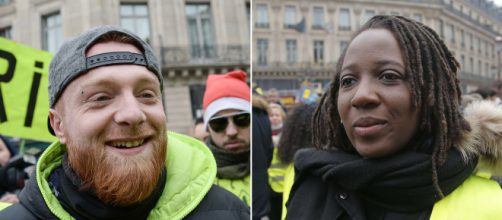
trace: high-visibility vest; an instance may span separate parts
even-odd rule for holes
[[[251,202],[250,187],[250,175],[240,179],[224,179],[216,178],[215,183],[217,185],[231,192],[238,197],[249,206],[250,206]]]
[[[283,192],[284,177],[288,164],[284,163],[278,158],[277,153],[277,148],[276,146],[273,150],[273,157],[270,165],[267,171],[268,171],[269,180],[268,181],[270,186],[274,192],[281,193]]]
[[[500,185],[495,181],[489,179],[478,174],[479,175],[473,175],[464,181],[462,184],[446,197],[436,203],[433,208],[430,219],[433,220],[447,220],[452,219],[456,220],[469,219],[485,220],[498,219],[502,219],[502,190]]]

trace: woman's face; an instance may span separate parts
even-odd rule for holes
[[[276,108],[271,108],[271,113],[269,117],[271,122],[271,125],[274,126],[278,126],[282,124],[283,123],[283,119],[280,110]]]
[[[340,77],[340,84],[337,107],[348,138],[359,154],[366,158],[371,158],[387,156],[397,152],[405,147],[414,135],[417,129],[417,112],[412,106],[410,86],[406,76],[403,56],[397,41],[391,32],[385,29],[369,29],[356,36],[349,46],[343,62]]]

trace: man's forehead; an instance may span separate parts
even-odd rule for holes
[[[242,112],[242,110],[234,109],[224,109],[216,113],[213,117],[215,116],[219,116],[233,113],[238,112]]]
[[[89,57],[94,55],[112,52],[129,52],[141,54],[143,53],[135,46],[131,44],[124,43],[112,41],[107,42],[99,43],[98,43],[90,47],[86,53],[86,57]]]

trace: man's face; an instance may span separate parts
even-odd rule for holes
[[[238,110],[232,109],[227,109],[218,112],[212,119],[218,117],[229,115],[228,121],[226,128],[221,131],[217,132],[208,124],[209,131],[211,139],[216,146],[227,150],[236,151],[240,151],[249,149],[250,143],[250,133],[249,124],[244,127],[237,126],[233,119],[229,120],[232,116],[242,111]]]
[[[120,205],[129,205],[143,200],[150,195],[164,166],[166,147],[166,118],[163,108],[159,81],[155,75],[143,66],[135,65],[112,65],[95,68],[73,80],[64,91],[54,109],[50,110],[51,124],[61,143],[67,145],[70,165],[83,180],[85,185],[94,189],[101,200]],[[126,51],[137,53],[141,53],[138,49],[129,44],[114,42],[98,43],[91,47],[85,56],[90,56],[107,52]]]

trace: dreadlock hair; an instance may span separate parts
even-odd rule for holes
[[[300,149],[309,147],[313,147],[311,124],[312,120],[313,113],[315,109],[315,106],[310,104],[299,104],[289,113],[283,126],[283,131],[282,131],[278,146],[278,156],[280,160],[284,163],[292,163],[295,153]]]
[[[432,138],[432,179],[435,190],[440,198],[444,197],[439,185],[437,169],[446,161],[448,151],[456,144],[463,132],[470,130],[469,124],[465,120],[459,110],[461,95],[457,73],[460,67],[458,62],[437,34],[430,28],[416,21],[400,16],[388,16],[382,15],[373,17],[354,35],[352,39],[362,32],[371,29],[385,29],[391,31],[400,46],[402,52],[411,93],[412,107],[419,110],[417,134],[412,138],[418,145],[426,143],[426,139]],[[337,107],[341,69],[348,46],[338,60],[334,77],[327,91],[322,97],[313,117],[313,133],[314,143],[317,148],[328,150],[338,149],[348,152],[357,153],[348,138],[342,125]]]

